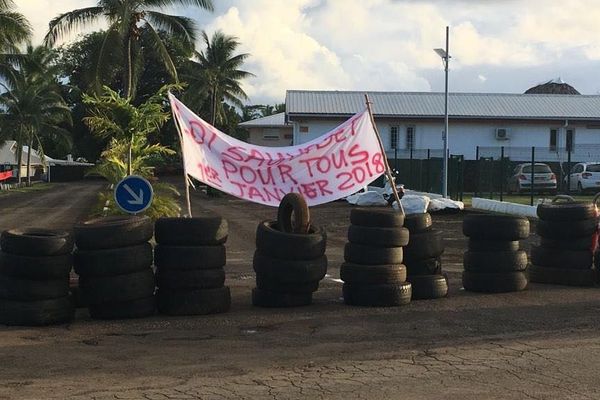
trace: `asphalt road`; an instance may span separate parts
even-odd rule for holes
[[[443,261],[450,278],[451,292],[447,299],[414,302],[400,308],[361,308],[345,306],[341,300],[341,283],[337,281],[350,208],[342,202],[313,209],[313,222],[327,227],[330,267],[312,306],[293,309],[261,309],[250,306],[250,294],[254,277],[250,262],[254,248],[254,231],[259,220],[275,216],[275,210],[229,198],[211,199],[195,194],[193,203],[196,214],[217,212],[229,220],[227,283],[232,289],[233,303],[229,314],[192,317],[156,317],[138,320],[104,322],[91,320],[83,309],[71,325],[36,329],[0,327],[0,399],[404,399],[600,399],[600,337],[600,289],[533,285],[525,292],[493,295],[469,294],[460,288],[460,258],[466,243],[460,232],[461,216],[434,216],[434,224],[445,232],[447,248]],[[82,210],[63,210],[59,205],[69,200],[69,189],[53,195],[64,223],[80,218]],[[28,217],[51,222],[48,209],[28,208]],[[89,193],[80,200],[82,204],[92,198],[95,188],[86,184],[76,190]]]

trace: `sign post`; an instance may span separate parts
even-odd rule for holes
[[[115,186],[114,196],[116,203],[121,210],[130,214],[137,214],[146,210],[151,204],[153,197],[153,189],[150,183],[143,177],[135,175],[129,175],[122,180]]]

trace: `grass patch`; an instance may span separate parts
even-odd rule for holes
[[[512,194],[513,195],[504,195],[502,201],[507,202],[526,205],[530,205],[531,198],[529,194],[516,195]],[[584,195],[574,194],[569,196],[573,197],[577,201],[591,202],[594,196],[595,195]],[[554,197],[553,195],[541,194],[534,194],[534,205],[537,204],[539,199],[544,199],[547,201],[551,201]],[[463,197],[463,201],[465,205],[470,207],[472,205],[472,201],[473,193],[465,193]],[[490,199],[489,193],[481,195],[477,196],[477,197]],[[496,200],[501,200],[499,194],[495,194],[491,199]]]
[[[44,191],[50,189],[56,185],[53,183],[39,183],[31,185],[33,186],[12,189],[8,190],[0,190],[0,197],[5,197],[15,193],[22,193],[33,192]]]

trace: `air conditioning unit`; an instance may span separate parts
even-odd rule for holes
[[[495,132],[495,136],[496,140],[509,140],[510,138],[510,130],[507,128],[496,128]]]

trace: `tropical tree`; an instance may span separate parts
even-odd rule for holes
[[[139,43],[142,30],[146,29],[149,33],[153,46],[160,55],[162,61],[174,80],[178,81],[177,71],[164,42],[157,31],[161,30],[178,37],[192,48],[195,41],[195,25],[192,19],[163,13],[155,10],[171,6],[183,6],[190,5],[213,11],[212,0],[97,0],[97,6],[78,9],[62,14],[50,21],[49,30],[45,38],[45,43],[52,46],[60,39],[79,28],[88,26],[104,18],[108,24],[108,29],[103,39],[99,52],[95,68],[96,79],[100,81],[105,72],[113,67],[115,57],[123,61],[126,67],[123,71],[122,86],[124,96],[128,98],[133,97],[135,76],[140,70],[140,60],[138,55],[141,54]]]
[[[246,53],[234,54],[239,44],[236,37],[227,35],[219,31],[215,32],[211,39],[203,30],[202,37],[206,48],[200,52],[195,51],[194,59],[190,61],[189,70],[184,79],[190,84],[186,94],[186,101],[193,107],[200,109],[208,107],[211,125],[226,125],[226,108],[223,103],[227,102],[242,109],[243,101],[249,98],[241,87],[241,80],[254,76],[252,73],[239,69],[250,55]]]
[[[31,36],[32,32],[31,26],[25,17],[21,14],[14,11],[15,5],[12,0],[0,0],[0,79],[10,82],[14,76],[12,65],[16,58],[13,54],[18,53],[18,46],[22,43],[26,42]]]

